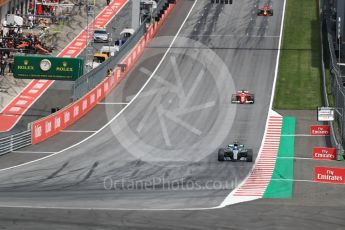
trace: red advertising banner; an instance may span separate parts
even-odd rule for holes
[[[125,76],[134,66],[137,60],[143,52],[147,44],[154,36],[165,19],[167,15],[173,8],[175,4],[170,4],[166,12],[160,21],[160,25],[156,22],[153,26],[149,26],[147,33],[141,38],[137,44],[122,62],[121,64],[126,64],[126,68],[123,72],[120,67],[116,67],[111,75],[109,76],[97,86],[87,94],[77,101],[57,112],[56,113],[37,121],[33,122],[32,127],[32,144],[37,144],[57,134],[62,130],[71,125],[85,115],[109,94],[110,92]]]
[[[310,127],[310,133],[311,135],[320,136],[329,136],[330,134],[330,126],[326,125],[313,125],[311,126]]]
[[[105,96],[105,92],[110,92],[109,77],[105,81],[100,84],[86,95],[74,103],[70,105],[50,116],[40,120],[34,122],[32,126],[32,143],[35,144],[39,143],[57,134],[62,130],[73,124],[73,123],[81,118],[95,106],[96,106],[99,101],[103,100]],[[115,80],[114,82],[114,88],[115,86]]]
[[[313,159],[318,160],[336,160],[337,153],[337,149],[336,148],[318,147],[314,147],[313,150]]]
[[[314,172],[314,181],[317,182],[331,183],[338,184],[345,184],[345,168],[340,168],[320,167],[315,167]]]

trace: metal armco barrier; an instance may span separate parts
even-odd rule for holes
[[[16,134],[3,138],[0,139],[0,155],[2,155],[27,146],[31,145],[31,130],[29,130]]]
[[[37,144],[57,134],[62,130],[73,124],[85,115],[109,94],[113,88],[117,86],[125,76],[134,66],[139,57],[142,55],[147,44],[155,35],[173,8],[173,4],[166,6],[164,13],[160,17],[160,21],[152,23],[141,37],[137,38],[134,35],[132,39],[138,39],[138,41],[120,63],[116,62],[112,59],[104,64],[102,68],[108,69],[104,67],[107,63],[111,68],[111,61],[115,62],[116,66],[113,72],[109,75],[106,73],[101,77],[94,79],[90,76],[84,79],[87,82],[100,82],[97,86],[90,90],[85,92],[83,96],[68,106],[49,116],[36,121],[31,124],[32,144]],[[122,69],[117,65],[120,64],[126,68]],[[81,79],[80,84],[85,84]]]

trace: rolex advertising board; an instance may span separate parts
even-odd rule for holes
[[[24,79],[34,79],[57,80],[61,80],[74,81],[78,78],[83,75],[83,60],[79,58],[62,58],[58,57],[36,56],[15,56],[14,58],[13,73],[15,78]]]

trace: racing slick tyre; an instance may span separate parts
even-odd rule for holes
[[[248,149],[246,158],[246,162],[252,162],[253,155],[253,151],[250,149]]]
[[[224,149],[219,149],[218,152],[218,161],[224,161],[224,156],[225,154]]]

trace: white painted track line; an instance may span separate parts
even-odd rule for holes
[[[286,181],[301,182],[316,183],[315,181],[311,180],[297,179],[290,179],[282,178],[280,179],[272,179],[270,180],[277,181]]]
[[[282,41],[283,34],[284,22],[285,14],[286,4],[286,0],[284,0],[283,11],[282,13],[281,24],[279,39],[278,50],[276,61],[275,73],[274,78],[272,90],[271,97],[270,105],[270,109],[273,109],[273,104],[276,87],[277,80],[278,76],[279,64],[280,56]]]
[[[313,158],[309,157],[310,158],[306,157],[277,157],[280,159],[289,159],[304,160],[313,160]]]
[[[98,131],[83,130],[63,130],[59,132],[66,133],[95,133]]]
[[[251,36],[243,34],[242,35],[238,34],[236,36],[236,34],[220,35],[210,34],[212,35],[183,35],[186,37],[215,37],[241,37],[258,38],[278,38],[281,36],[268,35],[264,36],[256,35],[258,36],[254,35],[251,35]]]
[[[321,137],[319,136],[323,137],[328,135],[318,135],[304,134],[285,134],[281,136],[286,136],[290,137],[288,136],[303,137]]]
[[[14,151],[11,153],[16,153],[29,154],[33,154],[31,153],[38,154],[53,154],[57,152],[52,152],[38,151]]]
[[[120,102],[100,102],[97,104],[102,105],[127,105],[130,103]]]

